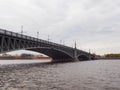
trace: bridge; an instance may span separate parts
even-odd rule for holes
[[[17,33],[2,29],[0,29],[0,53],[4,53],[17,50],[28,50],[38,52],[46,55],[51,57],[53,61],[77,61],[90,60],[95,59],[95,56],[87,52],[80,50],[79,51],[76,47],[74,48],[63,45],[48,41],[40,39],[34,37],[28,36],[21,34]]]

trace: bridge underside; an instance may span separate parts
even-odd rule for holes
[[[62,61],[73,61],[74,60],[71,56],[66,53],[59,50],[58,50],[51,48],[35,48],[31,49],[25,49],[28,50],[38,52],[46,55],[50,57],[51,57],[53,62]]]
[[[91,59],[87,56],[85,55],[80,55],[78,58],[79,61],[86,61]]]
[[[55,48],[34,48],[32,49],[26,49],[28,50],[38,52],[46,55],[52,58],[52,61],[56,62],[59,61],[63,62],[66,61],[76,61],[73,56],[72,58],[71,55],[69,55],[66,53],[62,51],[54,49]],[[77,61],[86,61],[92,59],[90,58],[86,55],[79,55],[79,57],[77,57]]]

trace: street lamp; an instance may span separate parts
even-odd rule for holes
[[[22,24],[21,27],[21,32],[20,33],[22,34],[27,32],[24,32],[23,28],[24,30],[24,28]]]
[[[90,55],[91,51],[89,48],[89,53]]]
[[[65,45],[65,41],[63,41],[63,45]]]
[[[75,50],[77,47],[76,41],[75,40]]]
[[[23,34],[23,24],[21,27],[21,34]]]
[[[50,38],[48,34],[48,41],[50,41]]]
[[[39,31],[37,31],[37,37],[39,40]]]
[[[60,40],[60,44],[62,44],[62,40]]]

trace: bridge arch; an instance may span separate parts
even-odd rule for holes
[[[52,58],[53,60],[58,61],[71,61],[75,58],[71,57],[73,56],[63,50],[58,49],[54,48],[44,47],[39,47],[35,48],[30,48],[25,50],[33,51],[44,54]]]
[[[65,51],[61,49],[54,48],[50,47],[25,47],[27,48],[24,47],[22,48],[16,48],[2,51],[1,53],[11,52],[12,51],[23,50],[27,50],[36,52],[44,54],[50,57],[55,61],[57,62],[58,61],[73,61],[74,59],[70,53]]]
[[[89,56],[85,55],[86,54],[82,54],[78,56],[78,60],[81,61],[86,61],[90,59]]]

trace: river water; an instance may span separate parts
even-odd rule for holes
[[[120,60],[96,60],[94,61],[86,61],[78,62],[60,63],[49,63],[47,62],[43,63],[39,62],[38,64],[32,64],[34,63],[28,64],[21,65],[23,64],[15,65],[5,65],[7,66],[2,65],[0,68],[0,90],[120,90]]]

